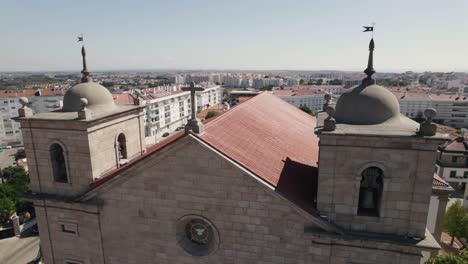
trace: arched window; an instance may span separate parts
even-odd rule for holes
[[[55,182],[66,183],[68,183],[68,180],[66,166],[65,157],[63,149],[59,144],[55,143],[53,143],[50,147],[49,152],[50,150],[50,155],[52,166],[53,174]]]
[[[377,167],[369,167],[362,172],[362,176],[360,184],[359,201],[358,210],[358,215],[375,216],[379,216],[379,211],[383,188],[383,173],[381,169]]]
[[[117,141],[117,145],[118,157],[119,161],[123,159],[127,159],[127,155],[126,140],[125,135],[122,133],[118,135]]]

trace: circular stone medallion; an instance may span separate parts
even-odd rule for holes
[[[177,241],[180,246],[187,252],[192,255],[197,256],[203,256],[208,255],[215,251],[218,247],[219,241],[219,237],[218,232],[214,225],[207,219],[201,216],[197,215],[188,215],[179,219],[177,223],[176,232]]]

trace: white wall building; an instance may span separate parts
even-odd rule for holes
[[[452,183],[456,183],[460,189],[464,189],[464,195],[463,204],[465,208],[468,208],[468,186],[467,188],[468,180],[468,139],[463,137],[458,137],[451,142],[445,145],[439,147],[438,158],[436,165],[436,173],[445,180]]]
[[[145,109],[145,130],[146,144],[151,145],[160,141],[166,133],[170,134],[183,127],[190,118],[191,112],[190,92],[186,91],[154,88],[149,88],[141,91],[147,107]],[[206,87],[204,91],[197,91],[196,96],[197,112],[201,112],[211,106],[222,103],[223,93],[223,88],[219,86]],[[128,104],[132,101],[130,93],[123,94],[113,94],[117,100],[117,103]]]
[[[22,145],[23,141],[19,123],[10,119],[18,116],[18,110],[21,106],[19,100],[22,96],[28,98],[29,102],[29,107],[31,107],[34,113],[48,112],[59,109],[63,106],[63,98],[64,90],[50,89],[35,90],[31,89],[13,92],[5,91],[0,94],[0,146],[15,145]]]

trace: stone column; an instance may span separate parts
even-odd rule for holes
[[[438,194],[437,196],[439,203],[438,203],[434,233],[434,237],[438,243],[441,241],[441,235],[443,227],[446,209],[447,204],[448,200],[448,194]]]
[[[19,218],[15,212],[11,217],[10,219],[11,219],[13,225],[14,235],[18,237],[21,235],[20,231],[20,227]]]

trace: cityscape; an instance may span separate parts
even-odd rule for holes
[[[65,5],[47,0],[43,7],[33,4],[24,10],[22,4],[4,4],[7,19],[23,10],[30,17],[10,23],[0,74],[0,263],[53,263],[76,264],[111,263],[294,263],[417,264],[468,263],[468,75],[465,59],[460,59],[468,40],[461,36],[452,47],[441,41],[428,42],[425,34],[446,36],[468,24],[466,17],[457,16],[468,10],[466,3],[443,4],[429,0],[422,13],[418,4],[397,1],[403,8],[398,21],[386,12],[395,8],[388,3],[351,4],[336,0],[326,3],[297,3],[293,6],[253,1],[249,7],[259,13],[248,21],[236,20],[235,14],[219,15],[221,10],[242,11],[242,6],[205,0],[200,2],[119,4]],[[80,25],[80,16],[74,12],[62,25],[54,19],[70,8],[90,14]],[[297,39],[288,36],[301,31],[303,23],[320,23],[324,18],[334,22],[310,26],[317,39],[305,32]],[[20,29],[37,37],[38,44],[24,45],[17,34]],[[426,23],[417,33],[403,27],[414,16]],[[440,12],[453,12],[440,27],[431,18]],[[404,47],[388,38],[395,37],[412,39]],[[331,35],[353,36],[349,41],[331,41]],[[357,20],[359,10],[371,11],[365,21]],[[41,9],[45,18],[35,26],[33,20]],[[128,10],[128,22],[114,19]],[[159,30],[157,40],[147,32],[152,27]],[[244,41],[230,42],[230,37],[244,35]],[[43,35],[34,35],[37,28],[44,28]],[[82,31],[63,34],[69,28]],[[317,11],[316,18],[306,10]],[[324,14],[316,10],[337,12]]]

